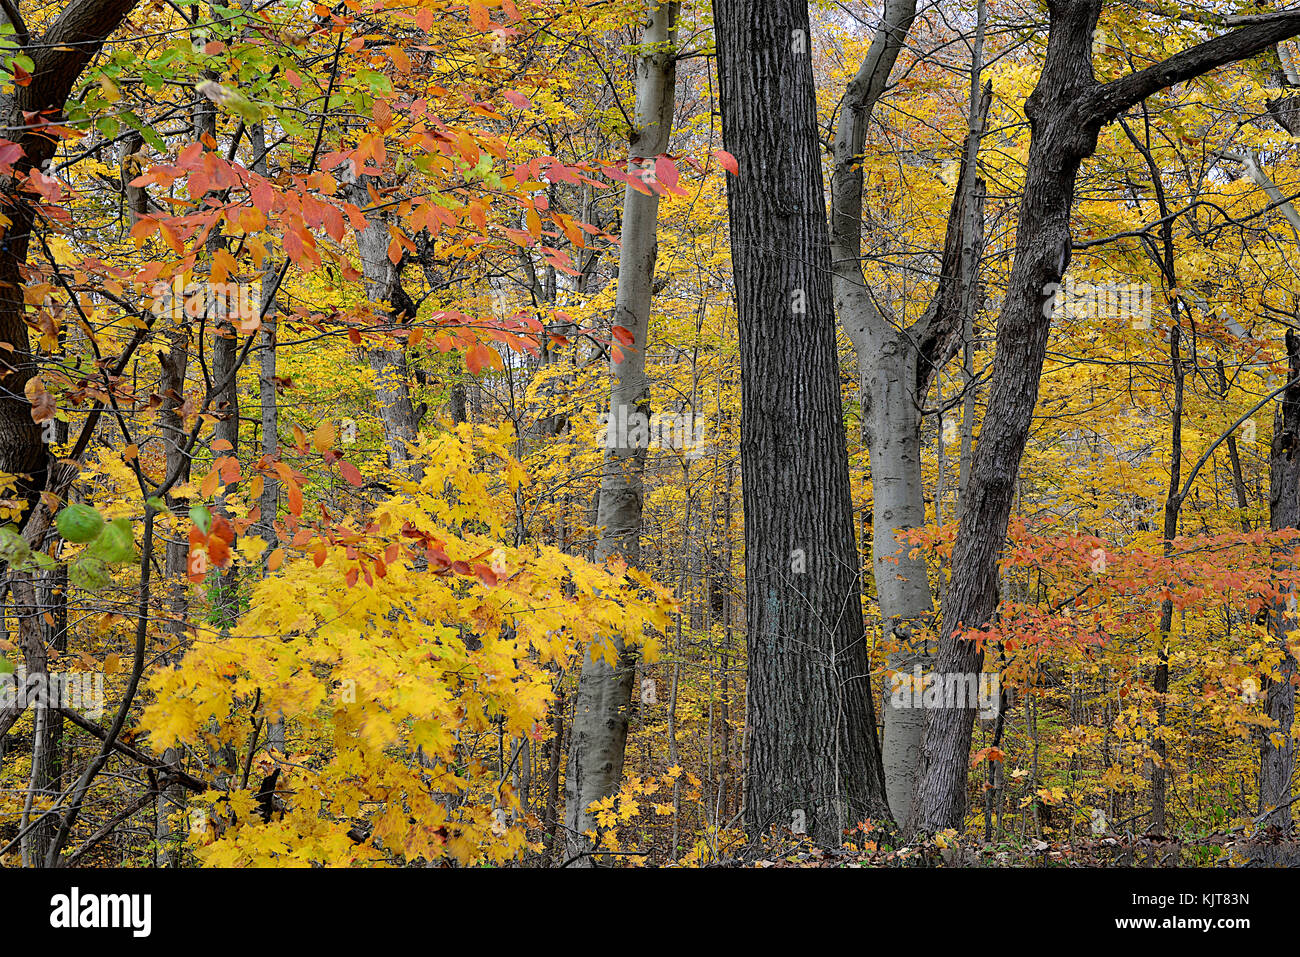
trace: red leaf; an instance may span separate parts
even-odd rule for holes
[[[506,90],[502,95],[505,100],[515,106],[521,109],[531,108],[532,104],[528,97],[517,91],[511,90]]]
[[[734,156],[727,150],[716,150],[714,155],[724,170],[733,175],[738,175],[738,163]]]
[[[340,471],[344,479],[350,484],[358,488],[363,486],[365,480],[357,468],[352,464],[346,461],[340,461]]]
[[[24,154],[23,148],[18,144],[12,141],[5,139],[0,139],[0,165],[9,165],[21,158]]]
[[[635,339],[631,331],[620,325],[615,325],[612,331],[615,338],[619,343],[628,346],[634,345]]]
[[[675,162],[666,156],[659,156],[655,162],[655,177],[665,188],[670,190],[677,186],[679,175]]]

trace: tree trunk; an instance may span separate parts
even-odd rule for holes
[[[542,867],[548,866],[554,857],[557,841],[557,834],[559,823],[559,784],[564,732],[565,696],[561,688],[551,706],[551,719],[553,736],[548,754],[546,804],[544,820],[545,827],[543,856],[541,862]]]
[[[807,4],[801,0],[714,0],[724,141],[737,160],[740,175],[728,182],[732,254],[738,312],[742,394],[741,436],[748,634],[748,773],[745,784],[746,827],[752,838],[801,824],[816,841],[839,846],[843,830],[864,819],[888,820],[861,614],[859,577],[839,381],[827,231]]]
[[[879,310],[862,273],[860,232],[863,209],[862,159],[868,122],[915,15],[915,0],[891,0],[864,62],[848,86],[837,117],[833,153],[831,236],[836,310],[857,354],[860,370],[865,442],[869,450],[872,493],[872,563],[885,641],[890,646],[889,669],[904,681],[917,665],[927,671],[932,651],[914,636],[932,620],[933,605],[925,558],[899,542],[899,534],[926,524],[921,464],[920,409],[931,379],[955,352],[964,312],[974,308],[974,296],[963,294],[974,275],[982,234],[982,183],[975,174],[975,159],[990,98],[980,94],[981,17],[972,70],[970,121],[960,180],[950,211],[938,286],[930,309],[919,321],[906,328]],[[920,760],[924,712],[918,708],[896,707],[887,683],[883,702],[884,736],[882,756],[889,805],[897,822],[909,818]]]
[[[410,396],[408,368],[404,349],[400,341],[392,345],[386,344],[368,347],[368,360],[374,376],[375,397],[383,427],[389,465],[394,468],[406,468],[417,482],[422,477],[423,469],[408,464],[411,460],[409,448],[418,438],[418,424]],[[362,179],[347,186],[348,198],[365,212],[368,226],[356,234],[359,255],[365,279],[367,295],[371,303],[384,306],[394,330],[403,322],[414,319],[416,307],[403,288],[399,269],[388,257],[389,236],[386,218],[381,210],[365,210],[372,202]]]
[[[184,401],[188,352],[188,333],[186,321],[178,321],[168,335],[169,349],[160,355],[162,406],[159,413],[159,428],[164,446],[166,476],[177,475],[180,483],[188,482],[191,462],[187,449],[188,436],[179,409]],[[189,584],[187,577],[188,541],[180,535],[187,509],[186,503],[168,495],[168,506],[176,518],[172,535],[165,540],[165,613],[162,624],[166,645],[161,656],[161,664],[178,661],[185,651]],[[170,818],[185,806],[184,789],[179,786],[161,787],[157,800],[155,823],[159,866],[180,866],[183,835],[173,836]],[[167,749],[161,759],[169,765],[179,762],[181,755],[176,749]]]
[[[43,169],[56,151],[59,140],[29,126],[24,116],[42,115],[50,124],[58,124],[65,103],[82,71],[99,52],[104,40],[118,28],[134,5],[136,0],[75,0],[60,12],[41,37],[29,38],[17,30],[17,39],[34,60],[31,82],[0,98],[0,111],[10,130],[23,130],[22,134],[9,133],[25,152],[13,165],[14,174],[0,178],[0,193],[10,224],[2,230],[4,242],[0,244],[0,287],[7,291],[0,298],[0,342],[6,343],[5,357],[0,363],[0,471],[19,475],[19,495],[31,501],[44,485],[47,457],[40,427],[33,420],[24,389],[35,374],[21,290],[25,283],[24,273],[34,217],[29,194],[24,189],[26,175]]]
[[[258,393],[260,406],[261,455],[272,460],[279,455],[278,430],[278,395],[276,386],[278,313],[276,299],[278,269],[269,249],[262,271],[262,285],[259,312],[261,319],[261,346],[259,354]],[[259,516],[257,531],[267,544],[263,560],[263,573],[272,550],[280,544],[274,522],[277,515],[280,483],[272,474],[265,474],[263,487],[258,504]],[[249,128],[249,143],[252,156],[251,170],[268,178],[272,172],[264,124],[256,123]],[[284,720],[279,714],[268,715],[267,736],[267,750],[283,753],[286,745]]]
[[[1295,613],[1286,597],[1275,604],[1269,620],[1282,657],[1275,675],[1267,681],[1267,711],[1278,727],[1265,731],[1283,736],[1283,746],[1276,746],[1266,733],[1261,746],[1259,814],[1272,810],[1263,823],[1289,832],[1292,823],[1291,786],[1295,762],[1295,744],[1291,733],[1295,711],[1295,677],[1298,664],[1288,645],[1288,635],[1295,630]],[[1270,452],[1270,526],[1273,531],[1300,528],[1300,385],[1291,385],[1285,392],[1274,417],[1274,432]],[[1293,330],[1286,332],[1289,380],[1300,380],[1300,338]]]
[[[654,190],[648,195],[628,185],[625,194],[614,324],[627,330],[632,340],[621,348],[621,362],[611,358],[611,385],[605,456],[596,523],[599,529],[595,561],[621,557],[633,566],[639,563],[642,514],[642,474],[647,449],[637,430],[619,427],[638,414],[649,415],[649,387],[645,366],[657,246],[659,194]],[[572,858],[588,848],[584,833],[595,827],[588,806],[618,790],[621,781],[632,687],[635,675],[635,656],[616,634],[606,637],[616,657],[613,663],[595,655],[600,646],[594,644],[584,659],[577,691],[565,791],[565,827]],[[655,157],[668,149],[675,103],[677,3],[650,0],[642,33],[643,50],[637,63],[635,128],[629,132],[629,174],[653,169]],[[584,856],[577,864],[591,862]]]
[[[1101,127],[1160,89],[1199,76],[1222,64],[1248,57],[1300,32],[1300,14],[1249,25],[1183,51],[1148,68],[1101,85],[1094,79],[1090,48],[1102,0],[1049,0],[1050,26],[1046,58],[1038,85],[1024,106],[1032,131],[1024,194],[1020,205],[1015,255],[998,324],[997,347],[988,407],[974,455],[953,556],[951,581],[943,603],[938,673],[977,673],[983,654],[959,633],[989,624],[997,605],[996,564],[1005,537],[1019,465],[1031,423],[1050,326],[1051,303],[1072,254],[1069,221],[1076,178],[1082,160],[1093,153]],[[916,827],[929,831],[963,826],[974,708],[937,709],[928,715],[924,744],[925,768],[916,806]]]

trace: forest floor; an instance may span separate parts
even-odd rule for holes
[[[1089,837],[1059,842],[1031,838],[1024,842],[967,843],[944,838],[895,848],[870,844],[829,849],[791,840],[750,853],[721,858],[711,866],[767,868],[1030,867],[1076,868],[1189,867],[1300,867],[1300,840],[1285,837],[1274,828],[1265,828],[1249,838],[1230,833],[1211,834],[1191,841],[1146,835]]]

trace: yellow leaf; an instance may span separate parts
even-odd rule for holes
[[[257,535],[241,537],[236,547],[237,552],[246,560],[251,563],[259,562],[268,544],[265,540]]]
[[[335,447],[336,433],[333,423],[326,419],[318,425],[313,434],[313,445],[316,450],[323,453]]]

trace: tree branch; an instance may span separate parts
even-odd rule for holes
[[[1193,79],[1223,65],[1251,57],[1282,41],[1300,35],[1300,9],[1267,15],[1266,19],[1196,45],[1145,69],[1099,86],[1084,98],[1080,107],[1085,125],[1105,125],[1152,94],[1178,83]]]
[[[210,783],[166,764],[162,761],[119,740],[114,740],[113,749],[142,765],[162,772],[164,776],[169,776],[188,789],[197,793],[202,793],[213,788]],[[108,739],[108,731],[99,725],[69,708],[59,708],[58,711],[73,724],[102,741]]]

